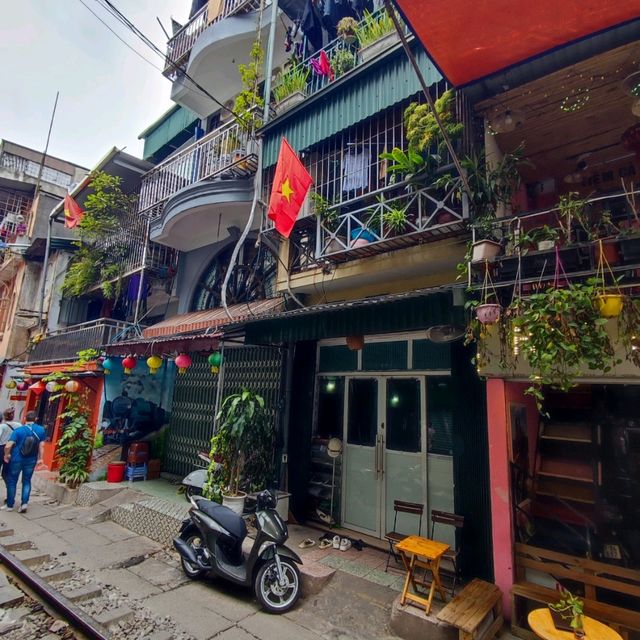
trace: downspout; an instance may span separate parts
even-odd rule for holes
[[[43,268],[41,277],[40,290],[40,296],[38,316],[38,327],[42,331],[44,308],[46,282],[48,271],[48,262],[50,254],[52,227],[55,216],[55,212],[51,212],[48,219],[47,234]]]
[[[288,450],[290,415],[291,413],[291,396],[295,347],[294,341],[288,341],[286,353],[285,373],[284,408],[282,414],[281,424],[282,432],[282,445],[279,488],[283,491],[288,491]]]
[[[142,264],[140,272],[140,278],[138,286],[134,316],[134,325],[138,324],[140,304],[141,300],[144,283],[145,271],[149,243],[150,223],[150,218],[147,218],[147,221],[145,237],[145,241],[142,258]]]

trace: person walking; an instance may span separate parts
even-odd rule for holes
[[[41,461],[42,454],[45,437],[45,431],[44,427],[35,423],[37,415],[35,411],[29,411],[26,416],[26,423],[13,431],[4,449],[4,463],[9,465],[6,479],[7,489],[7,502],[0,510],[13,511],[18,479],[22,474],[22,485],[20,513],[26,512],[31,490],[31,479],[36,467]]]
[[[11,435],[16,428],[21,426],[19,422],[14,421],[14,410],[11,406],[3,412],[3,420],[0,424],[0,477],[6,482],[6,478],[8,470],[8,465],[4,463],[4,449]]]

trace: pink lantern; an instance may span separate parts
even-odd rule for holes
[[[75,393],[79,390],[80,386],[79,382],[75,380],[70,380],[66,382],[65,386],[65,390],[69,393]]]
[[[135,358],[131,356],[127,356],[127,357],[123,359],[122,364],[124,368],[124,374],[131,374],[133,369],[135,369],[137,362]]]
[[[39,396],[45,391],[46,387],[45,383],[41,380],[39,380],[33,384],[28,387],[28,389],[34,393],[35,395]]]
[[[179,367],[178,371],[180,374],[184,374],[188,368],[192,365],[192,360],[190,356],[186,354],[180,354],[175,360],[175,364]]]

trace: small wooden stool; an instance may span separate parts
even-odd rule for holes
[[[491,640],[502,628],[504,622],[502,612],[502,593],[496,585],[479,579],[474,579],[437,614],[438,619],[455,627],[459,630],[459,640]],[[492,615],[492,622],[487,618]]]

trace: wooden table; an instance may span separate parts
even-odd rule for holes
[[[529,625],[536,635],[543,640],[576,640],[573,631],[567,631],[559,630],[555,627],[549,608],[540,608],[534,610],[529,613],[528,618]],[[584,622],[585,640],[622,640],[622,637],[614,630],[602,623],[585,615],[583,619]]]
[[[396,544],[396,549],[400,552],[404,565],[407,570],[407,575],[402,593],[401,604],[405,604],[407,600],[423,605],[428,616],[430,611],[435,589],[437,589],[443,601],[447,600],[439,577],[439,566],[442,555],[449,549],[449,545],[412,534]],[[429,587],[428,598],[419,595],[418,586]],[[417,569],[425,569],[425,575],[421,580],[416,574]],[[431,572],[432,578],[430,583],[426,581],[427,570]],[[408,589],[412,585],[415,592],[414,594]]]

